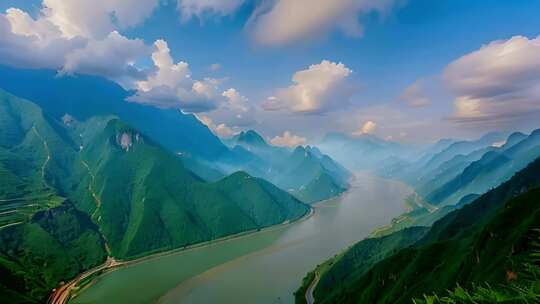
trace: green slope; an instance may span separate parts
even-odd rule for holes
[[[488,283],[494,286],[498,284],[508,284],[508,273],[517,274],[518,278],[526,271],[521,268],[523,259],[530,254],[533,244],[534,231],[540,227],[540,158],[500,186],[488,192],[461,209],[452,212],[435,223],[424,238],[411,247],[399,251],[395,254],[379,262],[363,275],[344,284],[336,284],[332,286],[334,296],[322,303],[411,303],[411,298],[420,298],[425,294],[442,293],[459,285],[467,288]]]
[[[347,289],[354,288],[354,286],[350,286],[349,282],[353,282],[364,274],[375,264],[400,249],[405,248],[413,244],[425,235],[428,230],[428,227],[411,227],[380,238],[369,238],[359,242],[340,254],[320,265],[313,271],[308,274],[304,279],[301,286],[295,294],[296,303],[306,303],[305,298],[305,292],[317,273],[320,279],[314,292],[314,296],[318,303],[333,303],[334,299],[340,298],[340,293]]]
[[[147,253],[180,247],[252,229],[257,229],[289,220],[293,220],[307,213],[308,207],[277,188],[268,186],[263,180],[251,178],[248,174],[237,173],[214,183],[207,183],[185,168],[181,159],[165,150],[130,127],[115,119],[102,123],[103,131],[85,141],[81,156],[94,180],[89,180],[90,185],[82,183],[78,190],[82,195],[78,207],[92,215],[93,219],[100,225],[114,255],[123,258],[139,256]],[[88,187],[94,189],[96,196],[88,195]]]
[[[79,273],[102,263],[106,257],[102,239],[96,226],[85,213],[76,210],[71,203],[67,202],[60,206],[48,210],[35,213],[31,220],[23,224],[2,228],[0,232],[0,285],[1,294],[0,300],[5,303],[41,303],[49,294],[53,288],[57,287],[60,281],[66,281],[74,277]]]
[[[186,168],[183,158],[163,148],[135,129],[114,117],[94,117],[85,122],[70,120],[61,122],[51,119],[34,104],[0,91],[0,139],[0,175],[3,179],[0,185],[0,244],[1,302],[42,302],[49,292],[61,282],[71,279],[79,273],[103,262],[108,254],[120,259],[129,259],[238,233],[298,219],[309,212],[309,207],[292,196],[267,182],[240,172],[214,182],[207,182]]]

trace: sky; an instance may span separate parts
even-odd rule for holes
[[[315,143],[328,133],[339,132],[355,137],[370,134],[394,141],[420,143],[431,142],[444,137],[475,138],[488,131],[518,130],[528,132],[540,126],[540,2],[532,0],[271,0],[141,0],[137,1],[117,0],[1,0],[0,6],[0,63],[23,68],[56,69],[61,77],[82,74],[103,76],[134,92],[125,102],[137,102],[163,108],[179,108],[188,113],[193,113],[219,136],[226,137],[245,129],[255,129],[272,142],[281,145]]]

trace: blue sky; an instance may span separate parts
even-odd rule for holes
[[[388,1],[384,7],[372,8],[367,1],[359,8],[345,0],[339,2],[357,12],[342,14],[330,21],[321,16],[327,22],[308,34],[295,37],[283,43],[262,43],[253,29],[262,26],[262,20],[272,14],[280,4],[287,5],[288,0],[260,1],[225,0],[221,3],[237,2],[237,7],[225,13],[206,7],[202,14],[181,20],[182,9],[177,9],[177,1],[161,1],[148,16],[127,27],[110,27],[129,40],[142,39],[149,49],[158,38],[166,41],[174,64],[181,60],[189,63],[190,75],[194,80],[219,79],[215,94],[206,94],[205,99],[222,98],[220,92],[233,87],[250,110],[218,105],[206,100],[204,106],[192,106],[203,98],[190,92],[178,95],[175,86],[173,96],[179,96],[178,107],[194,112],[222,136],[247,128],[255,128],[270,139],[286,131],[312,142],[329,132],[357,133],[369,120],[376,126],[368,132],[379,136],[402,141],[424,142],[447,136],[473,137],[494,129],[517,129],[528,131],[535,127],[534,117],[508,112],[507,108],[488,104],[499,96],[471,98],[473,94],[455,80],[442,77],[450,63],[478,50],[483,46],[498,40],[509,43],[511,38],[518,35],[526,37],[526,48],[538,47],[534,40],[540,33],[540,2],[520,0],[508,1],[426,0]],[[343,75],[329,86],[333,90],[312,92],[306,87],[291,88],[293,74],[320,63],[324,60],[331,62],[330,69],[339,69],[338,64],[344,64]],[[0,5],[2,11],[13,7],[29,13],[36,20],[43,17],[41,1],[4,0]],[[535,100],[538,70],[522,67],[524,75],[533,73],[534,86],[521,89],[528,97],[522,112],[537,111]],[[136,59],[136,67],[150,74],[156,72],[150,51],[129,53]],[[336,24],[351,16],[363,29],[363,35],[349,35]],[[136,99],[148,103],[159,93],[156,84],[148,76],[145,83],[148,88]],[[403,92],[418,80],[420,84],[411,94],[424,100],[411,107],[405,105]],[[296,88],[315,99],[302,108],[294,104],[298,98]],[[305,16],[283,20],[293,27],[311,14],[307,5]],[[139,78],[128,83],[108,74],[103,74],[125,86],[138,86]],[[270,97],[278,100],[278,109],[262,109]],[[99,41],[104,37],[91,34],[79,34],[89,41]],[[481,68],[471,71],[458,70],[454,75],[470,75]],[[456,109],[458,97],[469,98]],[[79,67],[74,73],[95,73]],[[218,63],[220,68],[213,72],[209,65]],[[474,103],[476,112],[464,113]],[[238,121],[234,118],[240,115],[252,117]],[[531,58],[530,66],[536,66],[536,58]],[[263,13],[257,13],[258,8],[264,7]]]

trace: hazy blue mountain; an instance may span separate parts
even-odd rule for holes
[[[173,152],[183,152],[207,159],[214,159],[227,152],[227,149],[215,135],[192,114],[182,114],[179,110],[169,109],[160,109],[131,102],[124,101],[132,92],[126,91],[116,84],[103,78],[83,75],[57,77],[56,71],[46,70],[29,70],[17,69],[0,66],[0,88],[20,97],[33,101],[58,121],[66,112],[81,121],[97,115],[115,115],[152,138],[160,144]],[[32,83],[32,90],[28,89],[28,83]]]
[[[299,146],[292,150],[287,148],[274,146],[266,142],[263,137],[253,130],[249,130],[240,133],[226,141],[232,152],[220,160],[222,168],[233,170],[241,169],[251,174],[268,180],[293,194],[300,199],[306,202],[311,203],[337,196],[348,188],[348,181],[351,176],[350,172],[330,157],[322,153],[318,148],[309,146],[304,147]]]
[[[426,196],[426,200],[431,203],[444,205],[449,204],[454,204],[460,200],[464,196],[472,193],[481,194],[509,179],[514,173],[522,169],[535,159],[540,156],[540,130],[536,130],[522,140],[523,136],[513,134],[508,138],[507,143],[499,148],[494,149],[487,152],[479,159],[470,163],[461,173],[443,185],[434,189]]]

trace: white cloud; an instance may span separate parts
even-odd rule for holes
[[[367,134],[373,134],[375,131],[377,127],[377,124],[374,122],[370,120],[366,122],[359,128],[359,129],[353,132],[352,133],[353,136],[359,136]]]
[[[225,16],[233,14],[246,0],[177,0],[177,6],[178,10],[181,14],[181,18],[183,21],[187,21],[196,16],[200,19],[202,19],[206,16],[210,16],[214,15],[221,16]]]
[[[81,36],[85,37],[104,38],[111,32],[118,29],[124,29],[135,26],[150,16],[159,3],[159,0],[140,0],[136,1],[124,0],[96,0],[92,1],[84,0],[43,0],[43,6],[42,13],[44,17],[59,27],[65,37],[70,37]]]
[[[296,135],[293,134],[289,131],[285,131],[281,136],[277,136],[271,139],[270,142],[274,145],[279,146],[294,147],[299,145],[303,145],[307,142],[306,138]]]
[[[63,65],[65,54],[75,49],[86,46],[86,39],[79,37],[71,39],[67,39],[63,37],[61,31],[53,24],[45,19],[39,19],[35,20],[29,16],[26,12],[16,9],[11,8],[6,11],[6,14],[0,14],[0,63],[12,66],[26,68],[58,68]]]
[[[431,105],[431,101],[426,95],[424,85],[425,87],[425,81],[422,79],[416,81],[405,89],[402,93],[400,97],[401,100],[405,101],[407,105],[417,108],[418,107],[423,107]]]
[[[102,76],[118,82],[125,87],[129,87],[133,80],[144,76],[134,65],[137,60],[150,54],[151,48],[145,46],[143,41],[138,39],[129,39],[114,31],[110,32],[107,36],[100,38],[79,35],[75,36],[68,35],[63,28],[52,20],[50,16],[55,8],[47,5],[58,5],[53,1],[46,1],[42,10],[43,13],[34,18],[22,10],[13,8],[8,9],[5,14],[0,14],[0,63],[17,67],[28,68],[47,68],[61,70],[62,73],[72,74],[77,73],[96,75]],[[69,2],[69,6],[76,3]]]
[[[212,119],[207,116],[197,116],[197,118],[218,136],[223,138],[230,137],[239,132],[237,132],[232,128],[228,126],[224,123],[219,124],[215,124]]]
[[[153,72],[149,74],[146,79],[136,82],[137,91],[136,95],[132,96],[127,100],[152,105],[165,108],[179,108],[184,111],[193,113],[210,111],[216,108],[222,100],[222,96],[218,92],[218,87],[221,80],[210,78],[206,78],[202,80],[193,80],[191,74],[188,63],[181,61],[175,64],[172,58],[166,41],[162,40],[157,40],[154,44],[155,48],[152,54],[152,58],[155,68]]]
[[[115,81],[127,89],[135,89],[137,93],[128,100],[163,107],[175,107],[187,112],[201,112],[213,110],[228,100],[233,106],[244,107],[244,97],[233,91],[228,92],[229,96],[222,95],[220,88],[221,80],[212,78],[192,79],[191,73],[188,63],[182,61],[174,63],[167,44],[164,40],[157,40],[152,47],[145,45],[142,39],[128,39],[116,30],[135,26],[151,15],[154,8],[159,4],[159,0],[143,0],[134,2],[126,0],[91,1],[81,0],[44,0],[39,15],[34,18],[22,10],[13,8],[7,10],[5,14],[0,14],[0,64],[26,68],[46,68],[59,70],[61,74],[74,74],[78,73],[102,76]],[[150,55],[155,67],[142,69],[138,63]]]
[[[540,36],[533,39],[520,36],[515,36],[508,40],[494,41],[483,47],[456,60],[447,66],[442,77],[451,90],[456,95],[455,104],[456,111],[451,120],[458,123],[501,126],[501,124],[521,123],[524,117],[540,113]]]
[[[353,37],[361,37],[363,33],[363,27],[358,20],[361,15],[374,12],[384,13],[394,5],[395,0],[320,0],[316,1],[310,0],[278,0],[274,1],[263,1],[255,11],[248,24],[248,28],[258,43],[266,45],[280,45],[314,37],[318,37],[336,29],[340,30],[347,35]]]
[[[121,84],[125,87],[129,87],[135,79],[139,79],[143,77],[144,73],[133,65],[138,58],[149,55],[152,49],[145,45],[141,39],[135,39],[131,40],[123,36],[114,30],[103,40],[90,40],[84,48],[77,49],[65,55],[65,62],[61,72],[71,74],[76,72],[86,74],[103,76],[113,80]]]
[[[249,110],[248,103],[248,99],[244,96],[241,95],[237,90],[233,88],[229,88],[229,89],[223,92],[222,96],[226,98],[227,102],[227,106],[239,112],[246,112]]]
[[[299,71],[294,74],[292,79],[294,84],[286,88],[276,90],[275,96],[269,97],[263,106],[264,109],[269,110],[287,109],[293,112],[304,113],[322,113],[332,110],[338,106],[348,102],[350,96],[354,93],[354,89],[348,80],[352,71],[343,64],[324,60],[321,63],[312,65],[308,69]]]

